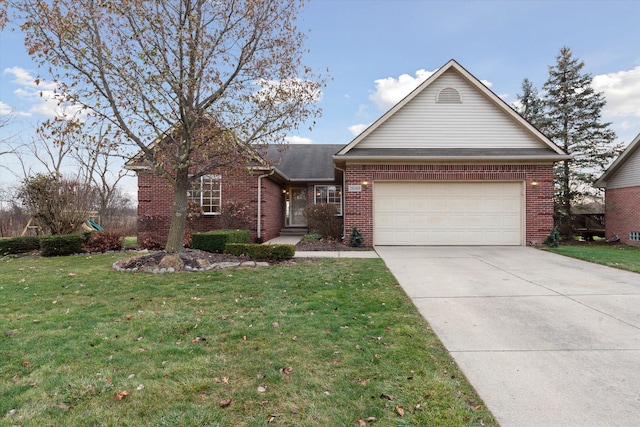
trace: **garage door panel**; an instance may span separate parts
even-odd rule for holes
[[[523,237],[522,215],[523,207],[522,184],[517,182],[499,182],[495,183],[461,182],[433,183],[417,182],[374,182],[374,245],[520,245]]]

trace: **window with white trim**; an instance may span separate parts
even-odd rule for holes
[[[191,188],[188,193],[188,200],[195,202],[201,207],[203,214],[208,215],[213,215],[220,214],[221,208],[221,175],[205,175],[194,181]]]
[[[338,214],[342,216],[342,186],[338,185],[316,185],[314,191],[315,196],[314,203],[317,204],[321,204],[326,203],[335,205],[338,209]]]
[[[633,231],[629,233],[629,240],[634,241],[640,241],[640,231]]]

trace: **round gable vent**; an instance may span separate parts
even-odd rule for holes
[[[450,103],[448,104],[457,103],[462,103],[460,92],[457,89],[450,87],[443,88],[438,94],[437,99],[437,103]]]

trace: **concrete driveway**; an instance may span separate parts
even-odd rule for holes
[[[422,314],[427,320],[502,426],[640,426],[640,274],[621,271],[525,247],[377,247],[376,250]]]

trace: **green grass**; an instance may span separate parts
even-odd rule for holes
[[[350,426],[363,419],[376,417],[376,426],[435,426],[496,425],[495,420],[455,365],[445,349],[380,260],[330,259],[264,268],[158,275],[113,272],[110,266],[121,254],[48,258],[11,258],[0,261],[0,425],[34,426],[137,426],[255,426],[268,424],[284,426]],[[219,407],[223,399],[233,399],[228,408]],[[125,390],[130,393],[119,400],[115,397]]]
[[[636,247],[618,245],[614,246],[597,245],[561,245],[560,247],[548,250],[552,252],[612,267],[635,272],[640,273],[640,248]]]

